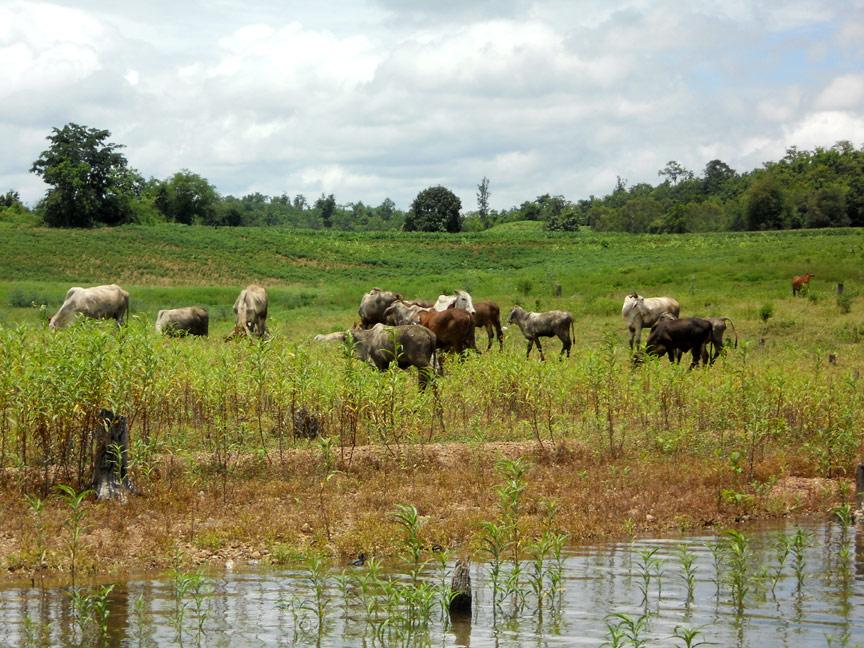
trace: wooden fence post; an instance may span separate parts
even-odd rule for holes
[[[451,590],[455,595],[451,601],[449,609],[451,616],[456,615],[466,616],[470,617],[472,608],[472,600],[470,570],[470,560],[465,560],[459,559],[456,563],[451,583]]]

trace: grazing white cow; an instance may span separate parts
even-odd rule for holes
[[[233,307],[235,315],[235,327],[231,334],[225,339],[231,339],[238,335],[243,334],[251,338],[253,334],[261,338],[267,335],[266,321],[268,308],[268,298],[266,290],[262,286],[251,284],[241,291]]]
[[[663,314],[669,312],[677,318],[680,313],[679,303],[673,298],[667,297],[646,298],[634,293],[625,298],[622,310],[622,317],[627,325],[630,332],[630,347],[633,348],[635,338],[637,346],[641,343],[641,328],[651,328]]]
[[[63,304],[56,314],[49,321],[49,327],[52,331],[66,326],[74,319],[75,313],[80,313],[86,317],[96,319],[115,319],[119,327],[122,323],[124,316],[128,315],[129,303],[129,293],[113,284],[88,288],[74,287],[69,289]]]
[[[371,290],[363,295],[358,311],[361,322],[361,327],[367,329],[378,323],[384,323],[384,313],[387,308],[396,301],[402,300],[401,294],[375,287]]]
[[[155,327],[156,333],[163,333],[170,336],[175,336],[185,334],[197,336],[207,336],[209,331],[209,315],[205,308],[195,306],[182,308],[158,311]]]
[[[428,311],[432,307],[425,307],[412,303],[407,303],[398,299],[390,305],[384,312],[383,319],[386,325],[396,326],[401,325],[419,324],[420,320],[419,313]]]
[[[508,323],[516,323],[528,341],[526,359],[529,355],[535,342],[541,357],[541,361],[545,359],[539,338],[557,336],[562,342],[561,356],[566,353],[569,358],[572,342],[571,333],[573,329],[573,317],[570,312],[562,310],[556,310],[540,313],[526,311],[517,305],[513,307],[508,318]]]
[[[324,334],[318,334],[314,336],[313,341],[318,342],[323,342],[344,341],[347,336],[347,332],[343,331]]]
[[[476,311],[470,294],[461,290],[455,290],[455,295],[440,295],[432,308],[437,311],[443,311],[452,308],[462,308],[474,315]]]

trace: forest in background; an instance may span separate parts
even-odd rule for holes
[[[162,223],[235,227],[286,227],[315,230],[360,231],[481,231],[500,224],[519,221],[537,221],[550,231],[574,231],[587,227],[593,230],[636,233],[675,233],[864,226],[864,146],[858,149],[849,141],[839,141],[829,148],[817,147],[811,151],[790,147],[782,159],[765,163],[760,168],[740,173],[719,159],[709,161],[699,175],[673,160],[658,172],[659,182],[630,184],[619,176],[609,195],[572,200],[562,195],[543,194],[504,211],[489,208],[492,181],[484,176],[477,187],[476,209],[464,209],[459,199],[446,187],[423,188],[405,212],[388,198],[375,207],[361,201],[340,203],[333,194],[311,198],[301,194],[222,196],[207,179],[185,168],[165,179],[146,178],[127,164],[121,145],[109,142],[110,132],[69,123],[48,137],[50,145],[30,168],[50,186],[45,195],[32,209],[22,203],[14,188],[0,195],[0,221],[59,227],[93,227],[129,224],[152,225]]]

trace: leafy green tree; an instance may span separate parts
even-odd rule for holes
[[[686,180],[692,180],[694,176],[693,172],[688,170],[678,162],[673,160],[668,162],[664,169],[658,171],[658,176],[665,176],[672,185],[676,185],[680,182]]]
[[[220,198],[215,189],[206,179],[188,170],[184,169],[160,184],[156,190],[155,205],[164,215],[167,221],[187,224],[222,225],[220,210]]]
[[[745,207],[744,211],[747,229],[752,230],[767,230],[780,229],[787,227],[790,214],[790,207],[786,195],[774,174],[770,173],[764,173],[754,180],[743,196]]]
[[[805,222],[805,226],[814,228],[827,227],[844,227],[850,225],[850,219],[847,212],[846,199],[846,193],[843,187],[836,185],[831,185],[820,189],[813,194]]]
[[[47,138],[51,144],[32,165],[30,171],[37,174],[50,186],[38,209],[47,225],[62,227],[89,227],[101,224],[115,224],[128,221],[133,211],[132,206],[144,184],[143,180],[134,170],[127,168],[127,161],[119,150],[124,146],[108,142],[111,132],[70,123],[61,128],[54,128]]]
[[[321,220],[325,228],[330,228],[333,223],[333,218],[336,212],[336,202],[333,194],[326,196],[322,193],[321,197],[316,200],[314,208],[315,212]]]
[[[461,220],[460,216],[461,200],[450,190],[442,186],[433,186],[418,193],[406,215],[403,227],[405,231],[444,232],[454,233],[461,231]]]

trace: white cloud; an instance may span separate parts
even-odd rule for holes
[[[815,103],[816,107],[825,110],[850,110],[864,106],[864,74],[858,73],[843,75],[833,80],[817,99]]]
[[[466,209],[474,208],[476,186],[484,175],[490,178],[493,208],[506,208],[547,192],[575,199],[610,192],[618,175],[631,181],[657,183],[656,171],[672,158],[697,172],[716,157],[743,172],[783,153],[787,145],[829,146],[839,138],[860,142],[864,86],[860,70],[862,9],[833,0],[815,4],[799,0],[773,4],[715,0],[684,6],[671,0],[638,0],[573,3],[566,0],[414,3],[340,0],[291,8],[276,2],[189,4],[155,0],[148,3],[60,0],[53,4],[14,0],[0,9],[0,134],[29,132],[0,162],[0,187],[15,187],[32,203],[43,191],[26,170],[45,146],[50,129],[71,121],[111,130],[133,166],[146,176],[164,178],[186,167],[204,176],[223,194],[334,193],[338,201],[376,204],[390,196],[404,209],[426,185],[442,183],[458,192]]]

